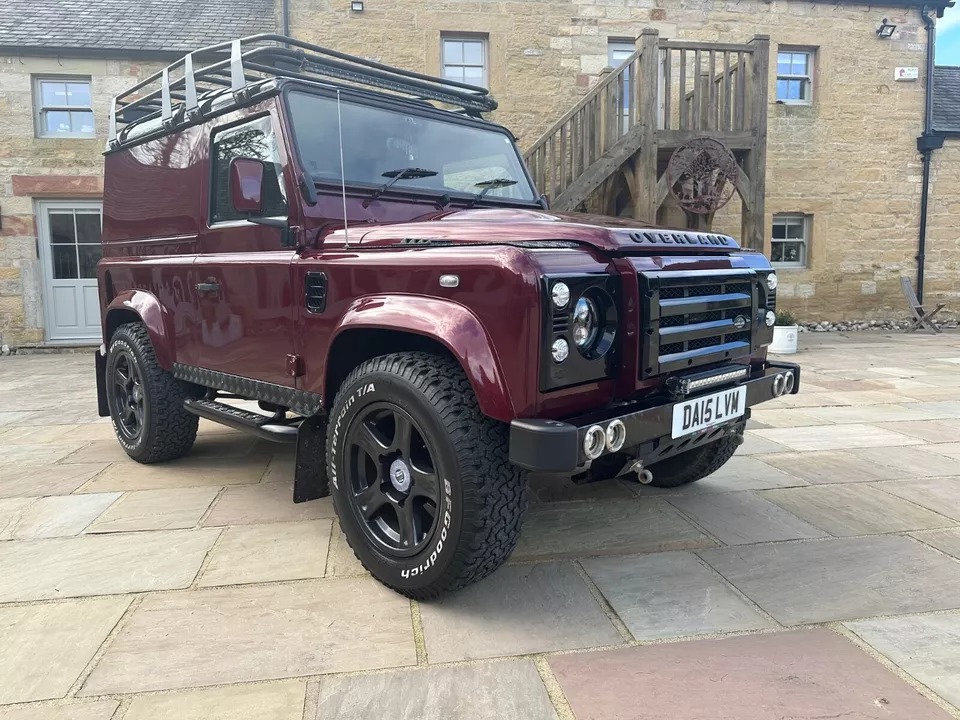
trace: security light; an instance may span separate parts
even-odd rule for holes
[[[883,18],[881,25],[876,31],[877,36],[882,39],[887,39],[891,38],[897,26],[889,23],[887,18]]]

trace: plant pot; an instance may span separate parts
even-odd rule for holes
[[[774,326],[773,331],[773,340],[768,349],[772,354],[793,354],[797,352],[799,328],[798,324],[788,326]]]

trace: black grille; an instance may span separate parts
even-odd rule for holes
[[[325,310],[327,298],[327,279],[325,273],[321,272],[308,272],[305,278],[305,303],[307,310],[311,313],[321,313]]]
[[[750,354],[753,342],[752,334],[759,303],[766,300],[765,293],[761,295],[757,275],[753,270],[721,270],[723,271],[657,272],[639,273],[644,328],[651,332],[641,333],[641,377],[669,373],[730,360]]]

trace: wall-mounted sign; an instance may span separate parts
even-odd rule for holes
[[[897,67],[895,70],[895,81],[914,81],[918,79],[919,75],[919,67]]]

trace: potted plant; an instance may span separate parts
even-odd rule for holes
[[[797,352],[799,328],[796,319],[789,311],[783,310],[776,311],[776,318],[773,330],[773,340],[769,348],[770,352],[776,354],[793,354]]]

